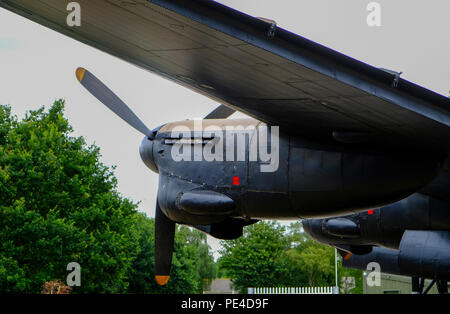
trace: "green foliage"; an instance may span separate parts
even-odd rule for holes
[[[290,263],[292,271],[303,275],[302,281],[307,283],[307,286],[327,286],[334,285],[334,274],[335,270],[334,263],[334,249],[317,243],[310,239],[309,239],[301,245],[290,250],[287,253]]]
[[[335,286],[335,253],[334,248],[320,244],[310,239],[303,231],[301,222],[296,222],[285,228],[274,222],[266,222],[262,221],[245,229],[243,237],[232,241],[222,241],[223,250],[221,252],[222,256],[219,260],[220,274],[225,277],[231,278],[235,288],[244,293],[248,287],[294,287],[317,286]],[[350,292],[354,293],[363,293],[358,287],[362,287],[362,271],[343,269],[339,262],[338,267],[339,283],[342,276],[353,276],[356,280],[356,288]]]
[[[363,282],[364,278],[363,275],[363,271],[359,270],[346,268],[342,267],[342,259],[341,259],[338,264],[338,278],[340,285],[340,293],[362,294],[363,294]],[[355,287],[349,291],[345,291],[347,290],[342,288],[342,281],[343,277],[351,277],[355,278]]]
[[[197,271],[202,281],[202,290],[208,286],[213,279],[217,277],[217,266],[215,262],[209,246],[207,243],[207,238],[206,234],[197,230],[190,228],[182,227],[185,233],[186,237],[185,241],[187,244],[196,248],[193,256],[196,262]]]
[[[10,293],[39,293],[43,284],[47,281],[59,279],[65,281],[68,274],[66,267],[69,262],[78,262],[81,266],[81,287],[74,287],[74,293],[114,293],[139,292],[143,293],[160,292],[172,293],[201,292],[201,277],[207,264],[203,265],[201,270],[196,258],[207,255],[205,243],[185,244],[189,239],[198,235],[179,227],[176,237],[173,274],[170,284],[162,289],[155,285],[153,275],[153,261],[154,221],[136,211],[137,205],[117,193],[117,181],[111,169],[101,163],[99,148],[95,146],[87,146],[83,138],[70,136],[72,129],[63,114],[64,101],[58,99],[47,113],[44,108],[29,112],[22,122],[12,115],[10,107],[0,105],[0,291]]]
[[[231,278],[236,289],[243,293],[248,287],[281,286],[284,284],[284,280],[288,275],[284,253],[289,245],[286,237],[284,237],[285,228],[273,221],[263,221],[245,228],[243,236],[235,240],[221,242],[223,248],[220,252],[221,256],[219,264],[227,277]]]
[[[198,231],[182,226],[177,226],[174,249],[173,262],[171,272],[171,277],[167,285],[163,287],[157,286],[154,279],[154,220],[146,218],[142,213],[135,216],[136,222],[136,229],[138,236],[139,248],[137,256],[132,265],[132,271],[130,275],[130,282],[129,293],[175,293],[179,294],[188,293],[202,293],[202,286],[203,280],[212,280],[215,276],[215,272],[205,272],[205,269],[215,268],[215,265],[208,245],[206,242],[206,235]],[[191,239],[202,239],[198,242]]]

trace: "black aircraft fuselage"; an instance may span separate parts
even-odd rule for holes
[[[147,167],[160,174],[158,200],[162,211],[173,221],[186,224],[205,225],[219,223],[229,217],[259,219],[292,219],[340,215],[376,207],[397,201],[422,188],[438,174],[439,160],[428,157],[424,158],[406,153],[374,152],[360,151],[339,143],[334,144],[315,142],[280,132],[278,139],[269,128],[267,136],[261,136],[263,129],[268,129],[264,124],[252,119],[212,119],[200,121],[190,120],[167,124],[158,129],[153,139],[143,138],[140,150],[141,156]],[[261,161],[261,150],[271,153],[271,161]],[[214,144],[216,152],[213,148],[214,159],[204,153],[209,152]],[[203,128],[195,130],[195,123],[201,123]],[[264,171],[264,165],[270,170]]]

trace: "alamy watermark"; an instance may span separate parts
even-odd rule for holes
[[[67,285],[71,287],[76,286],[81,286],[81,268],[79,263],[75,262],[71,262],[67,265],[66,270],[71,272],[67,275],[66,281]]]
[[[68,12],[69,10],[70,12],[67,17],[66,22],[69,27],[73,27],[75,26],[80,27],[81,25],[81,7],[79,3],[77,2],[69,2],[66,8]]]
[[[367,16],[366,21],[369,27],[381,27],[381,5],[377,2],[371,2],[366,5],[366,10],[370,12]],[[68,26],[71,27],[77,26],[77,27],[81,26],[81,5],[77,2],[73,1],[68,3],[66,9],[70,12],[67,17],[66,21]]]
[[[369,271],[369,272],[366,279],[367,285],[371,287],[376,286],[381,286],[381,267],[379,263],[375,262],[370,262],[367,266],[367,271]]]
[[[202,120],[194,120],[194,129],[181,125],[175,126],[171,131],[172,146],[171,153],[172,159],[177,162],[184,161],[205,161],[209,162],[218,161],[246,161],[246,155],[249,162],[260,162],[260,172],[274,172],[278,170],[279,164],[279,126],[271,126],[269,133],[269,128],[265,125],[257,127],[254,125],[245,126],[237,125],[220,126],[208,125],[203,129]]]
[[[366,10],[370,12],[367,16],[366,21],[368,26],[371,27],[380,27],[381,25],[381,5],[377,2],[371,2],[367,4]]]

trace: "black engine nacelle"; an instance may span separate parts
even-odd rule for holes
[[[427,278],[435,278],[445,280],[450,280],[450,231],[432,231],[406,230],[400,244],[398,265],[401,272]]]
[[[340,217],[323,219],[312,219],[304,220],[303,223],[305,230],[311,237],[317,241],[334,246],[350,245],[353,246],[371,246],[373,245],[382,246],[394,249],[398,249],[405,230],[450,230],[450,203],[436,199],[422,194],[416,193],[398,202],[376,209],[367,212]]]
[[[343,267],[367,270],[368,263],[375,262],[380,265],[380,271],[384,273],[394,274],[427,278],[450,281],[450,231],[434,231],[406,230],[400,244],[399,250],[395,250],[381,247],[374,247],[371,253],[363,255],[347,255],[344,251]]]

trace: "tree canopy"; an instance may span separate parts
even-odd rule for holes
[[[286,229],[274,221],[262,221],[258,223],[245,228],[243,236],[235,240],[221,242],[222,246],[221,255],[219,262],[220,268],[223,269],[226,276],[232,278],[235,286],[239,291],[244,292],[247,287],[281,286],[285,284],[284,278],[288,275],[284,253],[288,248],[289,243],[283,235]]]
[[[64,115],[64,100],[57,100],[47,112],[43,108],[29,112],[21,122],[11,114],[10,106],[0,105],[0,291],[16,293],[39,293],[44,283],[53,280],[65,280],[68,274],[67,263],[76,262],[81,265],[81,287],[73,287],[74,293],[190,293],[201,292],[203,276],[214,276],[214,270],[204,272],[211,267],[212,258],[204,237],[201,233],[181,226],[177,230],[175,246],[173,274],[170,283],[164,288],[157,287],[153,278],[153,264],[154,220],[137,211],[137,204],[119,194],[113,168],[100,163],[100,149],[93,145],[87,145],[83,137],[71,137],[72,129]]]
[[[335,253],[333,248],[318,243],[309,238],[303,231],[301,222],[295,222],[286,227],[272,221],[262,221],[245,228],[243,237],[232,241],[221,241],[223,247],[219,261],[219,272],[224,276],[230,278],[238,291],[245,293],[248,287],[286,287],[335,286]],[[354,293],[362,293],[362,271],[343,269],[339,261],[338,268],[338,280],[340,285],[342,277],[355,277],[356,287],[350,291]]]

